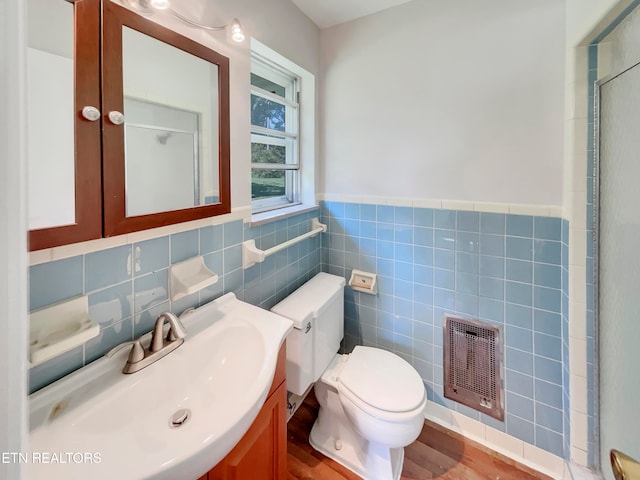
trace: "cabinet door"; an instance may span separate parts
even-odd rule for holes
[[[29,149],[29,169],[27,174],[29,189],[29,251],[100,238],[102,234],[100,83],[100,0],[77,0],[70,3],[64,0],[29,0],[27,4],[29,30],[27,103],[29,114],[27,134]],[[85,114],[85,107],[93,109]]]
[[[103,0],[102,27],[103,183],[104,236],[106,237],[225,214],[231,211],[230,192],[229,59],[205,46],[145,18],[111,1]]]
[[[246,434],[222,462],[209,472],[208,480],[270,480],[285,479],[287,475],[286,412],[286,385],[284,381],[266,401],[258,416]]]

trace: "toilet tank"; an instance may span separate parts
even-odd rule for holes
[[[294,322],[294,328],[287,337],[287,360],[286,364],[287,376],[287,389],[297,395],[301,395],[320,377],[338,351],[344,334],[344,278],[326,273],[320,273],[272,308],[273,312],[290,319]]]

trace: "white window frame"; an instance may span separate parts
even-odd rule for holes
[[[287,105],[285,122],[288,126],[297,124],[295,128],[289,128],[284,132],[251,125],[251,143],[258,139],[260,143],[279,145],[291,142],[287,147],[287,164],[251,164],[251,168],[269,168],[282,169],[292,172],[286,179],[286,193],[285,197],[252,200],[252,221],[281,217],[299,209],[311,208],[316,205],[315,194],[315,76],[256,40],[251,39],[251,72],[257,75],[282,85],[292,80],[290,87],[285,90],[285,98],[251,85],[251,93]],[[298,122],[288,117],[296,114]]]

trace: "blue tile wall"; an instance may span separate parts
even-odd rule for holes
[[[308,239],[274,255],[246,270],[242,269],[241,242],[253,238],[259,248],[265,249],[308,231],[317,212],[310,212],[257,227],[249,227],[240,220],[193,230],[30,267],[30,308],[34,310],[80,295],[88,295],[90,315],[100,326],[100,334],[84,345],[30,370],[30,391],[34,391],[98,358],[114,346],[137,337],[151,330],[158,315],[165,310],[178,314],[188,308],[203,305],[228,292],[233,292],[241,299],[264,308],[270,308],[321,270],[320,236]],[[170,264],[202,254],[208,267],[221,277],[216,284],[176,301],[170,301],[168,283]]]
[[[568,437],[566,372],[568,368],[567,341],[567,248],[568,223],[556,218],[432,209],[322,202],[320,219],[330,227],[322,240],[322,270],[348,279],[353,268],[378,273],[379,291],[377,297],[345,289],[345,347],[347,351],[359,344],[381,347],[393,351],[414,365],[424,380],[429,399],[562,457]],[[501,325],[505,342],[505,394],[506,422],[500,422],[443,397],[443,316],[446,312]]]
[[[84,275],[84,263],[82,258],[77,257],[61,260],[38,265],[31,267],[30,274],[30,290],[29,294],[30,306],[30,310],[36,310],[45,306],[59,302],[82,294],[84,287],[83,283]]]

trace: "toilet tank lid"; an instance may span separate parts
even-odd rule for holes
[[[322,312],[325,306],[337,295],[342,295],[344,287],[346,283],[344,278],[334,275],[321,272],[307,282],[286,298],[272,308],[271,311],[287,318],[294,322],[294,328],[301,329],[305,326],[307,322],[313,318],[317,318]]]

